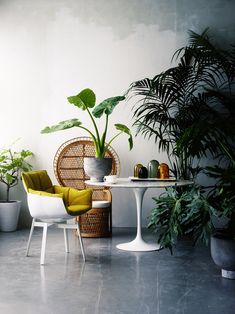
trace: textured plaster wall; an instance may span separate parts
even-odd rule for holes
[[[186,43],[188,28],[199,32],[209,25],[212,33],[222,43],[235,42],[234,37],[235,22],[234,18],[235,2],[231,0],[78,0],[40,0],[36,1],[24,0],[0,0],[0,147],[8,146],[18,138],[17,147],[31,149],[35,155],[32,161],[35,169],[46,168],[56,183],[52,168],[54,156],[59,146],[65,141],[77,136],[87,135],[80,130],[73,129],[49,135],[41,135],[40,130],[45,126],[63,120],[79,116],[86,125],[90,126],[87,116],[68,103],[65,98],[86,87],[90,87],[96,92],[98,101],[108,97],[124,93],[133,81],[146,77],[151,77],[170,66],[170,62],[173,52]],[[126,137],[119,137],[112,145],[118,153],[121,161],[121,176],[131,176],[136,162],[146,164],[153,158],[167,162],[166,156],[160,154],[152,141],[148,141],[139,136],[135,138],[133,151],[129,152]],[[113,190],[113,226],[135,226],[135,198],[130,191]],[[116,108],[110,120],[110,136],[114,134],[111,124],[119,122],[132,126],[132,103],[126,101]],[[30,220],[23,189],[21,183],[12,193],[12,198],[19,198],[23,201],[20,222],[20,226],[26,226]],[[153,204],[151,198],[160,191],[147,191],[144,201],[144,224]],[[3,199],[3,187],[0,194]]]

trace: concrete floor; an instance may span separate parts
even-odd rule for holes
[[[74,314],[176,314],[235,314],[235,280],[222,279],[219,271],[211,260],[208,248],[202,247],[192,247],[190,241],[180,241],[172,257],[167,249],[156,252],[127,252],[116,249],[116,244],[131,240],[135,232],[135,229],[124,229],[114,229],[114,234],[112,238],[95,239],[84,239],[87,260],[84,265],[80,252],[79,244],[73,233],[70,234],[70,254],[64,253],[62,230],[49,230],[45,266],[40,266],[39,261],[41,238],[41,231],[37,230],[33,237],[30,257],[25,257],[25,251],[29,230],[23,230],[11,233],[0,233],[0,314],[7,314]],[[153,236],[146,233],[145,238],[150,241]]]

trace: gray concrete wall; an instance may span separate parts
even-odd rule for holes
[[[170,66],[170,62],[173,52],[186,43],[188,29],[200,32],[209,25],[212,35],[223,45],[234,41],[235,21],[234,17],[235,1],[229,0],[110,0],[9,0],[0,0],[0,106],[1,110],[0,121],[0,147],[9,145],[19,137],[17,146],[30,149],[36,154],[33,160],[34,167],[47,169],[55,182],[52,165],[54,156],[59,146],[67,140],[77,136],[88,135],[75,129],[49,135],[41,135],[40,130],[47,125],[63,120],[79,116],[89,128],[90,124],[85,113],[80,113],[66,101],[67,96],[75,94],[83,88],[90,87],[96,92],[98,100],[124,93],[133,81],[146,77],[151,77]],[[152,158],[163,162],[167,160],[165,154],[160,154],[152,141],[148,141],[139,136],[135,138],[134,149],[129,153],[126,138],[120,137],[112,145],[118,153],[121,161],[121,176],[131,176],[135,163],[140,162],[146,165]],[[134,197],[129,191],[113,190],[113,218],[114,226],[135,226],[135,210]],[[125,103],[116,108],[110,120],[110,136],[116,134],[111,124],[119,122],[132,126],[132,104]],[[12,191],[12,198],[20,198],[23,202],[20,225],[27,225],[30,219],[23,190],[20,186]],[[151,197],[157,195],[160,191],[147,192],[144,202],[144,222],[149,214],[153,204]]]

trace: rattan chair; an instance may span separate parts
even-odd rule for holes
[[[92,139],[88,137],[79,137],[70,140],[62,144],[57,151],[54,160],[54,173],[60,185],[73,187],[79,189],[83,189],[87,188],[85,181],[89,179],[84,170],[84,157],[95,157],[95,148]],[[89,186],[93,191],[93,196],[92,209],[77,218],[79,222],[82,237],[96,238],[97,237],[108,237],[112,235],[112,196],[111,191],[107,188],[93,186]],[[113,159],[111,174],[119,175],[120,171],[120,163],[118,155],[112,147],[109,148],[105,156]]]

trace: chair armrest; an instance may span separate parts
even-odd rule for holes
[[[53,194],[49,196],[47,195],[42,195],[28,192],[27,195],[28,205],[30,213],[33,218],[44,219],[50,219],[59,218],[66,219],[70,218],[66,210],[62,196],[58,197],[59,196],[53,197]],[[50,194],[52,193],[47,193]]]
[[[74,188],[68,187],[63,187],[55,185],[54,188],[55,193],[63,193],[64,195],[65,202],[67,206],[76,205],[88,205],[91,209],[92,199],[92,190],[90,189],[79,190]]]

